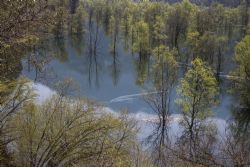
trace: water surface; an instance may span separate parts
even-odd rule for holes
[[[146,87],[138,83],[138,78],[140,75],[138,64],[138,56],[124,49],[121,41],[119,41],[116,54],[115,55],[110,52],[110,39],[103,33],[99,33],[96,54],[93,50],[94,44],[90,45],[92,36],[89,34],[74,36],[69,36],[62,38],[49,40],[43,48],[35,53],[42,57],[51,57],[44,64],[43,68],[36,73],[36,68],[29,67],[28,59],[23,61],[23,74],[36,82],[41,83],[52,89],[55,83],[63,80],[66,78],[72,78],[79,87],[79,91],[76,92],[77,94],[97,101],[116,111],[126,109],[131,113],[153,113],[147,103],[142,99],[145,94],[145,87],[150,88],[150,81],[146,81]],[[224,91],[221,92],[220,97],[221,102],[219,106],[214,107],[216,117],[224,119],[228,119],[230,115],[230,111],[233,98]],[[175,103],[176,94],[175,91],[172,95],[171,110],[178,114],[178,107]],[[221,85],[221,87],[225,87],[225,85]]]

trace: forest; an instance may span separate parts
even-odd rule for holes
[[[164,1],[136,0],[0,0],[0,167],[7,167],[144,167],[250,167],[250,12],[248,0],[168,0]]]

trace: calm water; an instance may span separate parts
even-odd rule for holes
[[[84,41],[80,35],[73,38],[67,37],[63,39],[48,41],[45,46],[36,53],[42,55],[41,57],[55,57],[44,63],[44,66],[36,76],[35,68],[32,66],[29,68],[27,59],[23,61],[23,74],[36,82],[41,83],[53,89],[55,83],[66,78],[71,78],[76,82],[79,87],[78,95],[84,96],[98,101],[113,109],[113,110],[126,109],[132,113],[152,113],[152,111],[146,103],[144,102],[143,97],[144,88],[139,85],[137,81],[138,79],[138,67],[136,63],[138,59],[138,57],[123,49],[122,42],[118,43],[117,54],[115,58],[110,52],[109,38],[104,35],[106,33],[99,33],[97,45],[98,44],[96,55],[90,54],[89,43],[91,36],[88,34],[85,35],[85,39]],[[214,109],[217,117],[225,119],[229,118],[232,99],[227,93],[221,93],[221,104]],[[177,94],[173,93],[172,107],[172,111],[177,111],[178,109],[174,101]],[[150,85],[149,80],[145,85]]]

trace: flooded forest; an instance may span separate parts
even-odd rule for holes
[[[245,0],[108,0],[0,0],[0,167],[250,167],[250,162],[250,1]]]

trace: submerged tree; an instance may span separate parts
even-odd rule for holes
[[[155,158],[158,165],[167,165],[167,157],[169,156],[166,149],[170,143],[169,134],[168,135],[169,129],[169,125],[171,113],[172,113],[171,108],[171,98],[173,89],[176,82],[177,76],[177,63],[175,59],[176,51],[172,51],[168,48],[163,45],[156,47],[153,51],[155,61],[152,70],[152,78],[154,86],[153,92],[149,92],[147,96],[145,96],[145,100],[157,115],[158,117],[158,121],[152,135],[148,137],[150,144],[152,143]]]
[[[148,24],[143,21],[140,21],[135,24],[135,41],[133,45],[133,51],[139,54],[140,60],[147,58],[147,57],[150,52],[149,35],[149,29]]]
[[[250,156],[250,142],[249,138],[250,134],[250,114],[249,116],[250,110],[250,85],[249,87],[250,77],[250,35],[248,34],[238,43],[235,49],[235,60],[239,66],[232,72],[232,76],[230,78],[233,83],[232,90],[238,98],[238,103],[240,104],[235,106],[232,113],[233,118],[230,123],[225,135],[221,150],[223,157],[229,161],[222,161],[223,163],[228,164],[234,164],[234,166],[249,166],[250,159],[249,154]]]
[[[232,77],[232,78],[235,83],[235,92],[240,95],[242,105],[244,105],[242,107],[246,106],[249,107],[250,105],[250,88],[249,84],[250,80],[250,41],[250,35],[247,35],[246,37],[242,39],[242,41],[237,44],[236,49],[235,59],[239,66],[238,67],[234,72],[235,77]]]
[[[203,60],[210,64],[217,72],[218,77],[223,67],[223,61],[226,57],[225,49],[233,44],[240,38],[247,34],[237,46],[235,59],[238,66],[231,77],[234,83],[234,94],[238,97],[240,104],[234,113],[235,120],[232,125],[232,129],[225,140],[225,149],[222,151],[225,165],[249,166],[249,135],[250,77],[250,39],[246,28],[249,21],[249,9],[245,0],[236,8],[230,8],[217,4],[209,6],[197,6],[192,4],[187,0],[170,5],[161,1],[144,1],[136,2],[129,0],[24,0],[1,1],[0,10],[0,166],[144,166],[152,166],[152,164],[141,164],[140,159],[155,159],[157,166],[202,166],[224,166],[216,163],[213,159],[214,128],[207,119],[211,114],[211,109],[216,103],[216,98],[218,87],[212,71]],[[74,44],[84,44],[82,37],[85,24],[88,24],[89,38],[89,54],[87,58],[89,73],[89,84],[94,71],[97,85],[99,85],[100,65],[100,60],[97,55],[102,27],[111,40],[113,61],[110,71],[115,85],[118,81],[120,72],[119,67],[121,65],[117,56],[117,48],[120,37],[124,38],[125,48],[139,54],[139,61],[136,61],[137,79],[137,84],[144,86],[147,79],[152,80],[153,91],[147,92],[146,100],[158,116],[158,120],[154,134],[150,136],[154,147],[153,153],[150,157],[138,148],[136,144],[133,123],[125,116],[119,118],[97,112],[97,105],[90,104],[82,99],[70,99],[62,96],[65,87],[55,96],[42,104],[37,104],[32,100],[33,94],[27,80],[18,77],[22,70],[22,58],[29,53],[28,63],[34,65],[36,73],[44,72],[43,67],[49,56],[54,55],[62,61],[67,61],[66,39],[48,40],[49,36],[63,37],[67,31]],[[179,52],[180,59],[184,57],[188,72],[182,80],[179,89],[179,102],[181,109],[183,134],[176,144],[178,150],[171,150],[173,146],[168,147],[169,141],[168,131],[172,110],[171,102],[172,90],[175,86],[178,73],[175,48]],[[52,46],[54,52],[42,53],[44,49],[40,49],[40,41]],[[81,54],[81,47],[76,50]],[[193,60],[192,65],[188,64]]]
[[[155,43],[154,43],[156,46],[157,47],[161,45],[164,45],[166,42],[167,36],[165,32],[166,26],[164,23],[163,18],[164,17],[158,16],[157,15],[155,22],[156,22],[153,28],[154,28],[153,34],[154,34]]]
[[[16,0],[11,1],[2,1],[0,7],[0,76],[1,80],[8,79],[15,79],[18,75],[22,69],[21,60],[24,57],[25,53],[37,43],[39,38],[42,37],[46,33],[50,31],[53,26],[52,22],[54,15],[57,10],[52,11],[53,3],[47,3],[49,2],[44,0],[38,1],[28,0],[22,1]]]
[[[217,35],[214,33],[209,33],[205,32],[202,36],[199,32],[195,31],[193,32],[189,32],[187,38],[187,42],[189,47],[190,53],[188,54],[186,62],[190,59],[189,55],[192,55],[192,59],[194,59],[197,57],[199,57],[204,61],[208,62],[212,67],[216,68],[217,76],[219,76],[220,72],[221,72],[224,58],[224,55],[227,48],[227,42],[228,40],[226,36],[222,35]]]
[[[189,22],[191,21],[190,16],[191,11],[193,7],[191,4],[188,0],[184,0],[182,3],[174,5],[174,6],[170,8],[168,13],[167,14],[168,16],[166,21],[169,45],[172,48],[176,48],[179,52],[179,43],[180,39],[185,39],[188,28]]]
[[[249,166],[250,162],[250,115],[249,108],[244,108],[234,107],[234,111],[232,113],[232,118],[228,123],[224,136],[222,137],[223,141],[220,146],[219,149],[220,151],[218,160],[226,166],[240,166],[245,167]]]
[[[70,16],[70,20],[68,21],[69,23],[69,33],[74,34],[75,34],[79,35],[85,31],[84,28],[86,20],[86,12],[84,8],[82,3],[80,3],[78,7],[74,10],[76,10],[73,15],[72,13]]]
[[[210,152],[210,148],[213,136],[211,130],[211,125],[205,121],[208,117],[212,115],[211,109],[216,103],[216,97],[218,93],[218,88],[216,79],[213,72],[211,68],[206,65],[201,59],[197,58],[192,62],[192,67],[187,72],[182,80],[178,90],[180,97],[177,102],[181,107],[181,111],[183,115],[183,119],[181,123],[184,129],[183,135],[180,140],[181,144],[183,141],[183,148],[187,147],[186,148],[188,152],[188,157],[195,163],[199,163],[204,157],[208,156],[212,156]],[[206,141],[206,137],[211,138]]]
[[[111,38],[111,52],[114,56],[116,54],[117,50],[117,43],[119,35],[119,18],[116,16],[111,16],[110,21],[110,26],[109,30]]]
[[[119,70],[118,65],[119,67],[119,62],[117,50],[117,43],[119,35],[119,22],[120,22],[118,17],[116,16],[111,16],[110,21],[110,25],[111,41],[111,51],[113,59],[113,61],[111,69],[112,69],[111,76],[112,76],[114,85],[116,85],[118,82],[119,74]]]

